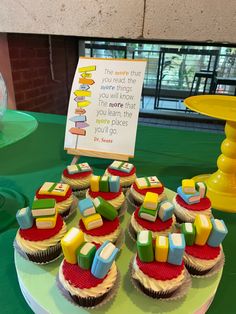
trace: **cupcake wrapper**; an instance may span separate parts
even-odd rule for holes
[[[126,194],[130,189],[131,185],[129,186],[124,186],[123,185],[122,190],[124,194],[125,196]]]
[[[177,216],[176,211],[174,213],[176,218],[176,222],[180,225],[185,222],[191,222],[189,221],[184,221],[180,218]],[[193,221],[192,220],[192,222],[193,222]]]
[[[64,221],[67,221],[68,220],[76,213],[78,204],[78,200],[74,195],[73,197],[73,201],[70,208],[65,212],[64,211],[61,215]]]
[[[74,196],[79,199],[83,199],[87,196],[86,195],[88,188],[84,188],[86,189],[74,190],[73,192]]]
[[[132,277],[133,271],[133,267],[132,267],[134,256],[131,260],[129,267],[131,276],[131,281],[133,285],[137,291],[143,293],[148,297],[150,297],[159,301],[164,301],[177,300],[183,298],[188,292],[192,285],[192,281],[191,277],[186,269],[185,274],[185,278],[181,286],[173,290],[171,290],[164,292],[156,292],[150,289],[145,288],[140,282]]]
[[[127,190],[126,197],[128,207],[128,211],[131,213],[133,213],[137,208],[138,207],[141,205],[136,202],[135,201],[131,194],[130,189],[128,192]]]
[[[225,256],[222,250],[222,255],[220,259],[215,265],[214,267],[213,267],[209,270],[204,271],[200,271],[190,266],[185,263],[185,265],[188,271],[192,277],[197,278],[207,278],[213,276],[223,269],[225,261]]]
[[[62,294],[68,301],[76,306],[84,307],[86,308],[93,309],[101,307],[111,300],[116,294],[119,288],[120,282],[120,274],[118,270],[117,274],[117,278],[115,282],[113,287],[106,293],[101,296],[97,297],[92,297],[84,298],[72,295],[66,290],[60,282],[59,280],[59,276],[57,274],[56,283],[58,288]]]
[[[15,240],[13,245],[18,254],[25,259],[33,262],[37,264],[47,264],[53,262],[59,258],[61,256],[62,252],[61,246],[60,242],[54,246],[50,247],[46,250],[40,251],[34,254],[29,254],[21,250],[16,241]]]
[[[127,201],[125,199],[124,203],[123,203],[118,211],[118,217],[120,218],[124,216],[127,211],[128,207]]]
[[[136,232],[132,226],[130,220],[127,225],[127,231],[130,237],[133,242],[136,242],[137,238],[137,234]]]
[[[123,247],[124,239],[124,234],[125,234],[123,229],[122,227],[119,235],[117,239],[114,244],[120,249],[121,249],[122,245]]]

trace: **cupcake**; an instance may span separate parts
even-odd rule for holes
[[[66,225],[62,218],[56,212],[52,213],[52,208],[48,212],[48,209],[34,209],[38,212],[33,215],[31,209],[28,207],[22,209],[17,212],[16,217],[20,227],[17,232],[15,240],[15,244],[17,249],[23,256],[28,258],[30,261],[41,264],[48,263],[56,259],[61,253],[61,240],[66,232]],[[46,211],[46,213],[42,213]]]
[[[181,226],[181,232],[184,234],[186,242],[186,247],[184,256],[184,260],[186,267],[191,274],[197,276],[208,276],[213,275],[217,272],[221,270],[224,264],[224,256],[223,249],[221,244],[228,231],[223,221],[224,220],[220,220],[212,218],[210,220],[207,216],[201,215],[197,215],[194,224],[190,223],[183,223]]]
[[[210,218],[212,216],[211,207],[211,203],[210,199],[206,196],[207,188],[204,182],[199,182],[195,183],[193,180],[182,180],[182,186],[178,187],[176,196],[174,197],[173,202],[175,209],[175,214],[177,222],[181,223],[184,222],[193,222],[198,214],[204,214]],[[187,184],[187,187],[184,185]]]
[[[151,232],[153,240],[159,235],[167,235],[174,229],[175,221],[175,216],[173,215],[174,207],[172,203],[168,201],[159,202],[158,194],[149,192],[147,192],[142,206],[136,208],[136,210],[132,213],[130,222],[128,228],[129,233],[132,239],[136,241],[137,234],[143,230],[147,230]]]
[[[90,184],[90,179],[92,175],[92,169],[89,165],[88,163],[79,163],[81,164],[70,165],[63,171],[61,179],[62,181],[63,182],[67,184],[71,187],[73,192],[76,197],[81,198],[85,197],[87,189],[89,188]]]
[[[191,280],[185,267],[184,268],[183,255],[185,246],[183,234],[171,234],[167,237],[163,236],[158,237],[153,244],[151,233],[150,231],[143,231],[138,235],[137,246],[137,252],[130,264],[131,274],[131,279],[136,289],[150,297],[156,299],[176,299],[185,295],[191,286]]]
[[[118,250],[113,244],[108,241],[101,246],[89,242],[85,242],[81,234],[83,234],[81,230],[74,228],[72,228],[67,234],[62,241],[62,245],[65,259],[62,262],[59,269],[59,275],[58,277],[60,286],[69,293],[74,302],[80,306],[89,308],[97,306],[98,304],[105,303],[115,294],[118,283],[118,272],[115,260]]]
[[[158,194],[160,202],[166,198],[163,185],[156,176],[151,176],[153,177],[149,177],[137,178],[135,181],[132,185],[129,191],[126,195],[127,201],[128,201],[130,210],[134,211],[136,207],[140,207],[143,204],[144,198],[147,192],[152,192]]]
[[[74,212],[76,211],[77,205],[77,201],[76,197],[73,196],[72,190],[68,184],[57,183],[51,182],[45,182],[36,192],[35,198],[38,199],[54,199],[56,202],[56,207],[57,211],[62,217],[66,219],[69,216]]]
[[[117,211],[119,216],[124,215],[124,214],[126,210],[126,203],[124,193],[122,192],[122,188],[120,187],[119,178],[118,176],[111,176],[113,177],[107,176],[97,176],[93,175],[90,181],[91,187],[87,190],[86,197],[89,198],[93,201],[96,197],[101,197],[113,206]],[[112,181],[114,178],[114,188],[111,188],[113,182]]]
[[[115,161],[106,169],[105,174],[105,175],[112,176],[119,176],[120,178],[120,182],[123,192],[126,193],[128,189],[130,189],[131,186],[134,182],[136,178],[136,169],[133,164],[125,162],[117,161]]]
[[[79,228],[83,231],[85,240],[96,243],[101,244],[108,240],[115,243],[119,237],[121,233],[121,229],[120,222],[118,218],[117,210],[109,203],[102,198],[98,197],[93,200],[93,203],[89,197],[79,202],[79,209],[81,216],[79,223]]]

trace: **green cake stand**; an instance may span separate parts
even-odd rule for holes
[[[193,278],[192,283],[192,287],[186,297],[175,301],[162,301],[152,299],[136,291],[132,285],[129,272],[129,263],[136,250],[136,244],[130,239],[128,234],[125,234],[125,242],[122,247],[122,251],[117,260],[117,265],[121,274],[121,280],[119,289],[117,294],[113,299],[103,306],[91,310],[80,307],[74,304],[63,297],[57,286],[56,280],[59,266],[62,260],[61,258],[47,265],[42,266],[34,264],[24,259],[15,251],[15,263],[19,284],[23,295],[27,303],[35,313],[46,314],[50,313],[57,314],[63,314],[68,313],[72,314],[85,313],[110,313],[114,314],[127,313],[177,313],[181,314],[186,313],[194,313],[198,314],[206,312],[212,302],[222,275],[222,271],[215,275],[209,278]],[[78,213],[71,223],[69,223],[68,228],[78,225],[79,217]],[[122,223],[123,228],[125,229],[130,218],[130,214],[128,212]],[[172,200],[175,194],[173,191],[166,189],[168,199]]]
[[[4,115],[2,120],[0,120],[0,149],[1,149],[17,142],[24,138],[37,129],[38,123],[36,119],[30,115],[25,113],[20,112],[16,110],[7,110]],[[20,208],[27,206],[27,200],[24,195],[10,188],[5,188],[4,184],[0,183],[0,232],[4,231],[10,226],[14,224],[16,211]]]

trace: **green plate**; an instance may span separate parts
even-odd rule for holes
[[[14,143],[22,139],[30,134],[37,128],[38,124],[37,120],[32,116],[31,115],[14,110],[7,110],[3,117],[2,121],[0,121],[0,148],[2,148],[9,145]]]
[[[22,258],[19,254],[15,252],[15,264],[20,285],[26,300],[31,307],[38,313],[50,313],[57,314],[68,313],[72,314],[85,313],[113,313],[111,314],[132,313],[138,314],[145,313],[193,313],[204,306],[208,307],[212,300],[216,291],[221,278],[222,272],[209,278],[193,278],[192,287],[186,297],[175,301],[166,301],[154,300],[136,291],[130,280],[129,263],[136,250],[136,244],[130,238],[126,232],[125,239],[125,243],[117,260],[117,264],[121,275],[121,280],[119,289],[117,295],[111,301],[97,309],[89,310],[75,305],[64,298],[57,287],[56,280],[59,266],[62,260],[62,258],[47,265],[42,266],[34,264]],[[79,213],[69,224],[69,227],[78,225],[79,217]],[[125,218],[122,223],[123,228],[126,228],[128,222],[131,214],[127,213]],[[173,199],[175,193],[166,188],[168,199]]]
[[[6,188],[1,188],[0,186],[0,232],[4,231],[6,229],[10,226],[13,225],[16,220],[16,218],[15,218],[17,210],[26,206],[28,202],[26,198],[20,193],[14,190]]]

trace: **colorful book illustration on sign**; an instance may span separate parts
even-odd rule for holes
[[[74,91],[74,95],[77,96],[73,99],[76,103],[77,107],[74,112],[75,116],[71,116],[69,120],[75,123],[75,126],[70,128],[69,132],[77,137],[76,140],[75,149],[77,148],[79,136],[86,136],[86,132],[85,128],[86,128],[90,125],[87,122],[86,110],[83,108],[88,106],[92,103],[89,99],[90,96],[91,98],[92,93],[90,89],[90,86],[94,84],[96,82],[92,79],[92,75],[93,71],[96,71],[96,66],[92,65],[90,66],[80,67],[78,70],[81,76],[79,79],[79,84],[80,84],[78,89]]]

